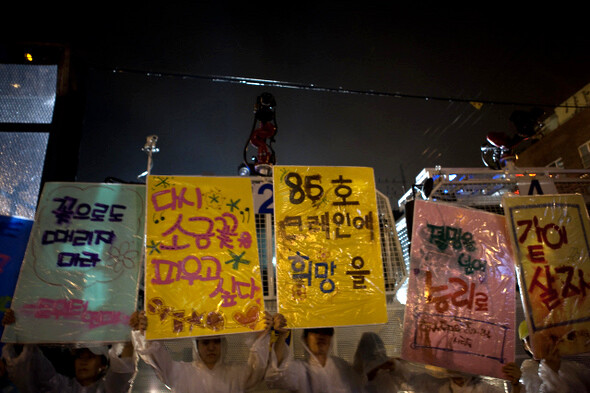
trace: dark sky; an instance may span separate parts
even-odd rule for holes
[[[470,3],[467,8],[385,5],[358,2],[353,6],[315,3],[284,6],[280,3],[251,3],[228,6],[161,2],[157,5],[128,6],[98,3],[87,11],[51,11],[40,19],[43,33],[31,34],[34,39],[65,39],[73,44],[77,55],[89,66],[88,99],[78,174],[78,181],[100,181],[109,175],[131,180],[146,168],[146,154],[140,151],[147,135],[158,134],[161,152],[154,156],[153,174],[196,174],[235,175],[252,123],[255,96],[267,90],[276,97],[278,129],[275,146],[278,164],[317,165],[354,165],[374,167],[379,189],[395,201],[423,167],[483,167],[478,150],[488,132],[514,132],[508,118],[512,111],[542,105],[548,111],[590,82],[589,34],[580,9],[532,8],[518,10],[500,3]],[[288,82],[309,88],[256,86],[213,81],[212,76],[228,76]],[[472,99],[486,102],[480,110],[467,103]],[[51,23],[47,15],[56,15],[58,23]]]

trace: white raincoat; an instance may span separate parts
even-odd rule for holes
[[[464,385],[457,385],[454,381],[450,380],[444,381],[437,391],[439,393],[491,393],[495,392],[499,393],[503,391],[489,384],[477,377],[473,377],[471,378],[466,378]]]
[[[255,386],[263,379],[268,360],[270,341],[269,335],[266,334],[253,340],[249,337],[251,343],[248,362],[243,364],[232,364],[224,362],[224,355],[227,349],[227,342],[225,338],[221,337],[222,350],[220,359],[215,365],[213,369],[209,369],[201,359],[193,342],[193,362],[185,362],[173,360],[165,347],[157,341],[146,341],[143,333],[136,331],[132,331],[132,336],[135,349],[142,359],[151,366],[164,384],[174,392],[181,393],[234,393],[243,392]]]
[[[407,390],[417,393],[504,393],[503,389],[490,384],[480,377],[476,375],[466,374],[434,366],[425,366],[425,372],[412,373]],[[464,382],[461,386],[452,380],[457,377],[464,378]]]
[[[393,359],[395,366],[393,370],[380,370],[372,380],[368,380],[367,374],[391,360],[387,354],[385,346],[381,338],[375,333],[369,332],[365,332],[359,341],[354,357],[353,367],[361,377],[365,390],[369,393],[395,393],[403,389],[408,378],[408,373],[403,360]]]
[[[291,352],[290,346],[286,346],[284,361],[279,365],[274,349],[271,352],[271,357],[265,379],[269,387],[275,389],[284,389],[299,393],[354,393],[363,392],[361,379],[357,372],[343,359],[330,355],[323,367],[316,357],[312,354],[303,340],[303,345],[307,354],[305,360],[294,359]]]
[[[547,366],[544,361],[539,362],[533,359],[526,359],[521,366],[521,381],[524,387],[520,392],[537,393],[577,393],[590,392],[590,370],[583,365],[577,362],[565,360],[561,360],[559,372],[557,373]]]
[[[46,358],[41,350],[37,345],[25,344],[21,353],[17,355],[12,344],[7,344],[3,347],[2,356],[6,363],[8,376],[18,389],[20,393],[41,393],[45,392],[66,393],[124,393],[129,391],[136,371],[135,362],[133,357],[120,358],[117,354],[117,347],[114,346],[108,350],[108,357],[109,365],[104,376],[91,386],[82,387],[75,378],[68,377],[57,373],[52,363]]]

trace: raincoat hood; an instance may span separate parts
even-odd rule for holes
[[[210,336],[200,337],[192,340],[192,347],[193,363],[198,367],[207,367],[207,366],[201,357],[198,350],[197,342],[200,340],[216,339],[220,339],[221,347],[220,356],[217,362],[214,367],[214,368],[220,365],[220,364],[224,364],[226,358],[227,350],[228,345],[226,336],[221,335],[219,336]]]
[[[387,362],[389,358],[386,352],[385,346],[381,338],[378,334],[371,332],[365,332],[360,339],[354,356],[353,367],[360,375],[365,375],[371,371]]]
[[[305,351],[305,357],[309,359],[310,362],[315,363],[316,363],[321,366],[320,362],[317,358],[311,351],[307,343],[306,336],[302,333],[300,337],[300,342],[302,345]],[[330,357],[332,353],[334,342],[333,344],[333,339],[332,339],[329,346],[328,353],[328,357]],[[331,337],[333,338],[333,334]]]

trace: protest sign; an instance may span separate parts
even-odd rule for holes
[[[5,216],[0,216],[0,320],[3,316],[5,311],[11,307],[12,298],[30,234],[33,222],[32,220],[17,217]],[[3,326],[0,326],[0,337],[3,331]]]
[[[505,220],[503,216],[444,203],[415,200],[409,278],[404,324],[402,356],[406,360],[433,365],[456,371],[502,378],[501,366],[514,360],[515,276],[510,244],[505,231]]]
[[[557,345],[560,355],[571,355],[590,351],[590,296],[585,296],[590,289],[590,252],[589,241],[590,227],[584,199],[581,195],[550,195],[522,196],[510,195],[503,198],[503,203],[508,226],[514,248],[521,297],[531,340],[532,351],[536,357],[542,358]]]
[[[290,327],[311,327],[356,325],[386,323],[387,317],[380,240],[380,235],[373,170],[369,168],[355,167],[327,167],[275,166],[273,170],[276,249],[278,310],[286,317]]]
[[[144,202],[145,186],[138,185],[49,182],[45,184],[23,261],[12,304],[16,317],[16,323],[5,327],[3,341],[25,343],[120,342],[129,340],[129,316],[136,308],[138,280],[142,258],[142,249],[144,230]]]
[[[146,251],[146,285],[145,308],[148,319],[147,339],[175,338],[249,332],[263,329],[262,315],[264,307],[258,252],[251,182],[249,178],[231,177],[148,176],[148,193]]]

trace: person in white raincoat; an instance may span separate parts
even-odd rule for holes
[[[431,365],[422,365],[424,372],[417,372],[413,373],[409,381],[407,390],[418,393],[503,393],[505,389],[494,386],[478,375],[474,375]]]
[[[129,391],[136,373],[136,363],[132,346],[130,342],[124,344],[115,344],[110,349],[103,345],[91,347],[80,347],[74,350],[74,370],[75,374],[73,378],[58,373],[50,360],[46,358],[41,349],[36,344],[24,344],[20,352],[14,344],[6,344],[2,350],[2,358],[6,364],[7,374],[20,393],[40,393],[44,392],[67,393],[124,393]],[[14,310],[8,309],[3,319],[3,324],[15,323]]]
[[[334,332],[334,328],[305,329],[303,335],[303,343],[306,353],[306,360],[294,359],[286,340],[290,333],[285,319],[281,314],[276,314],[274,318],[274,329],[278,334],[277,339],[274,344],[265,378],[268,387],[275,389],[283,389],[299,393],[353,393],[362,392],[361,378],[348,362],[343,359],[329,354]]]
[[[403,360],[394,358],[387,355],[385,346],[381,338],[378,334],[371,332],[364,332],[359,341],[354,357],[353,367],[361,376],[365,390],[369,393],[395,393],[403,389],[408,378],[408,373]]]
[[[131,321],[133,342],[137,352],[142,359],[152,367],[162,382],[174,392],[181,393],[236,393],[243,392],[255,386],[262,381],[267,364],[270,348],[270,330],[272,323],[272,318],[268,313],[264,313],[265,330],[260,333],[255,337],[249,337],[250,351],[248,363],[234,364],[224,361],[224,355],[227,349],[227,342],[224,336],[210,336],[196,339],[193,348],[193,362],[185,362],[173,360],[165,347],[157,341],[145,339],[145,331],[147,327],[147,318],[144,311],[132,315]]]
[[[551,351],[545,351],[550,354],[540,361],[533,357],[530,342],[526,320],[519,325],[519,336],[522,342],[524,348],[531,358],[523,361],[520,368],[514,363],[510,363],[506,366],[504,371],[506,376],[512,383],[512,393],[538,393],[577,393],[590,392],[590,369],[578,362],[562,359],[558,351],[555,349]]]

